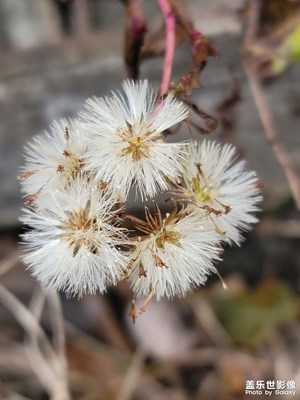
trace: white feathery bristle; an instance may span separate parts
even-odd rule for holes
[[[142,237],[137,241],[135,250],[132,257],[132,267],[129,278],[133,291],[138,297],[143,296],[148,296],[151,292],[158,300],[163,297],[172,298],[175,296],[183,296],[195,288],[205,283],[208,275],[213,270],[213,261],[218,260],[220,237],[212,228],[205,217],[201,221],[197,215],[190,214],[178,220],[176,218],[163,226],[162,228],[146,236]]]
[[[25,150],[25,162],[20,175],[22,187],[25,195],[38,195],[42,193],[46,195],[53,190],[63,188],[83,172],[84,168],[83,162],[87,147],[87,139],[81,130],[77,121],[63,119],[58,121],[53,122],[49,130],[35,137]]]
[[[208,212],[212,223],[221,234],[224,242],[239,245],[243,238],[241,232],[251,229],[251,224],[256,223],[257,219],[254,214],[258,209],[257,205],[262,199],[259,193],[258,184],[258,180],[255,172],[245,170],[245,161],[240,161],[236,162],[236,149],[230,144],[221,145],[214,141],[205,140],[200,144],[195,141],[190,142],[188,151],[190,156],[186,159],[183,177],[183,191],[185,196],[190,202],[190,208],[194,211],[198,211],[200,215]],[[214,211],[209,213],[209,208]]]
[[[124,272],[128,261],[127,256],[119,247],[128,244],[125,230],[119,227],[113,222],[116,212],[111,210],[115,203],[110,197],[104,194],[85,180],[77,177],[69,186],[62,190],[56,190],[49,193],[48,200],[43,209],[25,210],[25,214],[22,218],[23,223],[34,228],[23,236],[28,252],[24,257],[24,261],[37,279],[47,286],[51,286],[58,290],[63,290],[70,294],[76,294],[104,292],[108,285],[116,284]]]
[[[32,229],[22,236],[28,250],[23,259],[35,277],[45,285],[74,294],[105,292],[108,287],[127,276],[135,295],[147,297],[146,304],[153,298],[183,296],[196,287],[204,284],[209,273],[217,271],[212,263],[219,260],[221,242],[240,245],[243,231],[248,231],[256,220],[255,213],[261,200],[258,182],[255,172],[245,170],[245,161],[236,161],[236,149],[231,145],[220,145],[213,141],[165,143],[163,132],[188,118],[189,112],[186,106],[172,95],[160,98],[149,85],[147,80],[136,82],[128,80],[123,83],[121,92],[112,93],[110,97],[88,99],[79,120],[61,120],[52,124],[49,130],[34,138],[26,149],[25,164],[20,174],[23,192],[27,198],[26,204],[34,206],[25,210],[21,221]],[[120,202],[126,202],[130,190],[134,186],[142,201],[153,197],[158,193],[170,189],[176,200],[182,203],[182,210],[176,209],[163,220],[157,204],[154,217],[146,208],[146,221],[142,221],[134,216],[126,215],[144,235],[137,240],[129,237],[129,232],[119,224],[121,218],[116,209]]]
[[[168,178],[175,179],[183,172],[181,162],[187,145],[183,143],[169,144],[164,142],[162,132],[187,118],[189,113],[185,105],[169,94],[164,100],[159,99],[146,80],[138,83],[126,80],[123,84],[123,93],[113,93],[111,97],[107,97],[103,99],[93,98],[87,101],[85,111],[81,113],[82,127],[90,134],[89,147],[85,160],[89,169],[93,171],[98,178],[106,182],[118,192],[122,200],[125,200],[133,183],[143,199],[152,197],[160,191],[166,190],[171,186]]]

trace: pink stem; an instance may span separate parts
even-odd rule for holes
[[[172,11],[170,4],[168,0],[157,0],[158,3],[161,9],[165,19],[166,33],[166,42],[165,55],[162,74],[161,89],[161,95],[165,95],[168,91],[170,83],[174,55],[175,43],[175,17]]]

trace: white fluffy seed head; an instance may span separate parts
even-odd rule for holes
[[[93,98],[87,101],[85,111],[81,113],[83,128],[89,132],[89,149],[85,159],[88,167],[96,174],[97,178],[106,182],[117,191],[122,200],[126,199],[130,188],[134,183],[142,199],[154,196],[157,192],[166,190],[170,186],[168,178],[176,179],[182,171],[181,163],[186,145],[181,143],[173,144],[166,144],[163,139],[162,132],[187,118],[188,111],[184,104],[169,95],[163,100],[158,98],[146,79],[137,83],[128,80],[123,83],[123,93],[113,93],[111,97],[107,97],[103,99]]]
[[[38,196],[43,193],[47,196],[50,191],[63,188],[71,182],[84,171],[84,159],[87,148],[87,139],[81,130],[77,121],[63,119],[53,123],[49,130],[35,137],[25,150],[25,164],[19,176],[25,196]]]
[[[53,287],[58,290],[63,290],[70,294],[94,293],[97,291],[104,292],[108,285],[115,284],[124,272],[128,261],[127,256],[119,247],[128,244],[125,230],[116,225],[116,212],[112,210],[114,204],[112,199],[105,195],[82,178],[77,178],[63,190],[55,190],[49,193],[47,205],[45,200],[43,209],[30,210],[26,208],[22,223],[34,228],[23,236],[28,251],[23,260],[31,270],[34,276],[44,284]]]
[[[215,228],[221,235],[224,241],[231,244],[240,244],[242,238],[242,232],[251,229],[251,224],[256,223],[257,219],[254,214],[258,209],[257,205],[262,199],[259,194],[258,181],[255,171],[245,171],[245,161],[240,161],[236,162],[236,149],[231,144],[221,145],[214,141],[205,140],[200,144],[194,141],[190,143],[188,151],[190,155],[185,162],[183,178],[183,187],[179,196],[190,202],[190,209],[199,213],[198,215],[207,214],[211,222]]]
[[[204,284],[213,267],[213,261],[218,260],[219,248],[219,236],[212,228],[205,217],[200,220],[198,216],[194,214],[184,216],[184,213],[180,216],[175,214],[167,217],[160,226],[151,233],[146,236],[141,237],[136,243],[136,249],[132,256],[131,269],[129,276],[130,283],[134,292],[138,297],[143,296],[147,296],[152,293],[158,300],[162,297],[172,298],[175,296],[183,296],[198,286]]]
[[[26,162],[20,175],[23,190],[28,203],[34,203],[34,208],[26,209],[22,221],[33,229],[23,236],[28,250],[23,259],[34,275],[45,285],[74,294],[103,292],[110,286],[127,275],[135,295],[155,298],[182,296],[196,287],[205,283],[208,274],[214,269],[213,264],[219,257],[221,241],[239,244],[242,239],[241,232],[249,229],[257,221],[254,214],[261,199],[255,173],[245,171],[245,162],[236,162],[236,150],[231,144],[222,146],[212,141],[169,144],[164,142],[163,132],[187,118],[189,113],[185,105],[171,95],[163,99],[159,98],[145,80],[138,83],[126,80],[123,84],[123,91],[102,99],[94,98],[88,100],[80,121],[63,120],[53,123],[49,131],[37,136],[26,150]],[[135,249],[130,254],[127,250],[133,242],[128,239],[127,231],[119,226],[115,203],[126,199],[133,184],[143,201],[175,185],[173,193],[186,207],[182,212],[175,210],[163,220],[158,206],[154,217],[146,209],[146,222],[137,222],[137,227],[144,234],[134,243]]]

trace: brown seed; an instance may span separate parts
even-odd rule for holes
[[[129,310],[129,315],[131,319],[133,324],[135,324],[137,316],[136,311],[134,298],[131,303],[130,312]]]
[[[138,276],[141,277],[147,277],[147,272],[144,267],[142,263],[140,263],[139,267],[139,271]]]
[[[232,210],[230,206],[228,205],[224,205],[224,209],[225,211],[224,210],[225,216],[227,214]]]
[[[65,134],[64,134],[66,141],[69,141],[70,137],[69,128],[67,127],[65,127]]]
[[[156,266],[160,267],[161,268],[165,266],[165,264],[161,258],[156,254],[153,255],[155,260]]]
[[[71,156],[71,152],[67,150],[64,150],[63,155],[66,157],[70,157]]]
[[[195,165],[198,172],[202,177],[203,175],[203,173],[201,163],[197,162],[196,161]]]
[[[105,189],[108,185],[108,183],[102,180],[100,180],[100,182],[98,184],[98,188],[101,189]]]
[[[58,165],[57,168],[57,172],[63,172],[64,170],[64,166],[62,165]]]
[[[154,295],[154,290],[152,289],[151,291],[140,308],[139,310],[139,314],[141,314],[145,312]]]

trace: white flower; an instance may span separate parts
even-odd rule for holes
[[[50,190],[63,188],[80,174],[83,169],[83,160],[87,147],[87,141],[79,127],[76,121],[61,119],[63,120],[53,122],[48,133],[46,130],[43,134],[36,136],[31,144],[25,149],[25,158],[26,162],[19,177],[20,177],[23,189],[26,195],[33,196],[39,195],[42,192],[47,195]]]
[[[158,207],[155,217],[151,216],[146,208],[146,216],[147,222],[136,223],[136,227],[147,235],[140,238],[136,245],[136,249],[133,253],[129,278],[132,287],[137,296],[155,296],[158,300],[164,296],[171,298],[177,295],[182,296],[196,287],[205,283],[207,276],[213,269],[213,261],[218,259],[219,247],[219,236],[204,217],[201,221],[195,214],[186,215],[182,212],[178,214],[176,210],[171,214],[167,214],[163,221]]]
[[[62,289],[68,293],[81,295],[86,292],[93,293],[97,291],[104,292],[108,285],[116,283],[123,273],[128,262],[127,255],[122,252],[119,247],[127,243],[124,230],[116,225],[116,212],[111,209],[114,204],[111,199],[82,179],[76,178],[73,183],[64,189],[50,192],[48,198],[48,204],[44,204],[45,208],[36,210],[25,210],[26,214],[22,219],[23,223],[34,228],[23,236],[28,248],[28,252],[24,257],[24,261],[32,271],[34,276],[46,285],[51,286],[58,290]]]
[[[142,198],[153,197],[157,192],[170,188],[168,178],[176,179],[182,171],[182,167],[180,163],[185,145],[181,143],[173,144],[164,143],[162,133],[165,130],[185,119],[188,115],[188,110],[183,104],[170,95],[160,101],[146,80],[138,83],[131,81],[125,81],[122,86],[125,93],[113,93],[111,97],[88,99],[86,106],[86,111],[81,113],[83,125],[91,137],[89,144],[89,149],[86,159],[87,166],[94,171],[98,178],[106,182],[117,191],[123,200],[125,200],[132,185],[134,182]]]
[[[205,212],[217,231],[221,233],[225,242],[238,244],[242,241],[241,231],[245,231],[250,229],[252,224],[257,222],[257,218],[252,213],[258,210],[257,205],[261,200],[256,173],[252,171],[245,171],[245,161],[235,162],[236,158],[236,150],[232,145],[228,144],[222,146],[214,141],[205,140],[200,144],[196,142],[191,142],[189,146],[189,156],[186,161],[182,187],[173,192],[179,197],[190,202],[190,209],[197,210],[202,214]]]

